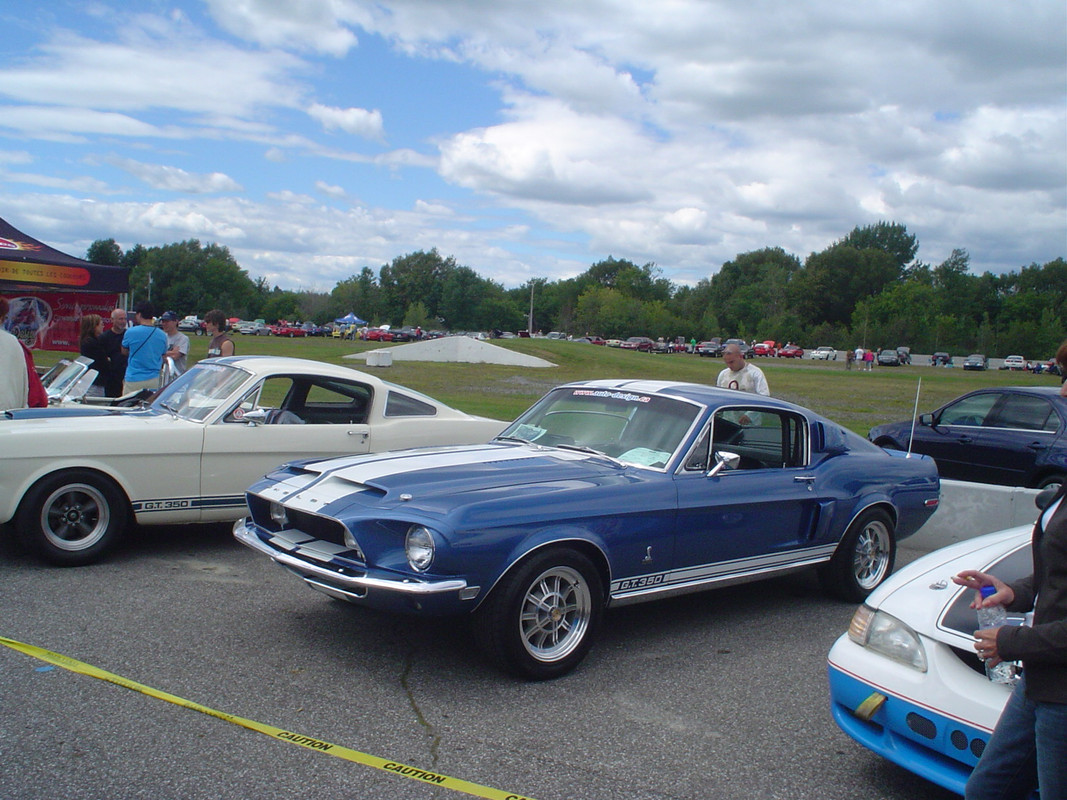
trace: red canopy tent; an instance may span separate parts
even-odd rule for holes
[[[124,268],[96,264],[64,254],[23,233],[4,220],[0,218],[0,293],[10,300],[8,317],[0,323],[30,348],[77,351],[80,319],[84,314],[95,313],[107,319],[120,294],[128,291],[128,271]]]

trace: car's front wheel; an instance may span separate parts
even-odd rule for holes
[[[87,470],[75,469],[45,477],[32,487],[20,505],[16,520],[17,529],[24,542],[46,561],[61,566],[80,566],[96,561],[117,543],[126,527],[127,505],[121,490],[109,479]]]
[[[1051,474],[1044,477],[1039,481],[1036,488],[1044,490],[1043,489],[1053,488],[1058,489],[1062,484],[1064,480],[1064,475],[1056,473],[1058,474]]]
[[[861,602],[892,573],[896,553],[895,526],[887,511],[879,509],[871,509],[862,513],[849,527],[830,561],[819,568],[819,577],[825,589],[830,593],[847,601],[856,603]]]
[[[598,570],[584,554],[568,548],[553,547],[533,555],[505,576],[477,613],[475,620],[475,634],[489,657],[505,670],[526,679],[543,680],[559,677],[572,671],[588,653],[600,624],[604,601],[603,585]]]

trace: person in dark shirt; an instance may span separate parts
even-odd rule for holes
[[[81,356],[92,359],[91,369],[97,370],[97,376],[86,394],[90,396],[104,396],[110,375],[110,362],[104,341],[102,340],[103,324],[101,317],[96,314],[88,314],[82,317],[80,325],[79,350]]]
[[[109,362],[109,370],[105,385],[105,394],[109,397],[118,397],[122,395],[122,385],[126,370],[127,362],[127,357],[122,351],[121,345],[127,326],[127,314],[124,309],[116,308],[111,313],[111,328],[104,331],[100,338]]]
[[[1003,661],[1022,660],[1023,672],[965,789],[966,800],[1025,800],[1038,788],[1042,799],[1067,800],[1067,498],[1067,484],[1063,485],[1045,508],[1034,527],[1032,545],[1034,571],[1030,576],[1008,584],[979,570],[965,570],[953,579],[956,583],[979,591],[982,586],[993,585],[997,591],[985,600],[977,593],[971,607],[1003,605],[1010,611],[1033,612],[1031,624],[1016,626],[1010,625],[976,631],[975,648],[981,658],[991,667]]]

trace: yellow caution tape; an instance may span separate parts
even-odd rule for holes
[[[534,800],[528,796],[499,790],[364,753],[307,736],[219,711],[136,682],[57,653],[0,636],[0,644],[30,656],[65,669],[102,680],[193,710],[292,744],[402,776],[416,781],[454,790],[487,800]]]

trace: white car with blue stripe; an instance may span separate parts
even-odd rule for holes
[[[132,521],[143,525],[234,520],[245,511],[244,489],[279,464],[293,459],[379,452],[432,444],[469,444],[490,441],[507,423],[469,415],[419,393],[350,368],[302,359],[259,356],[235,356],[202,361],[162,390],[148,406],[138,409],[84,406],[13,410],[0,415],[0,524],[11,521],[16,532],[43,558],[58,565],[81,565],[97,560],[115,545]]]

